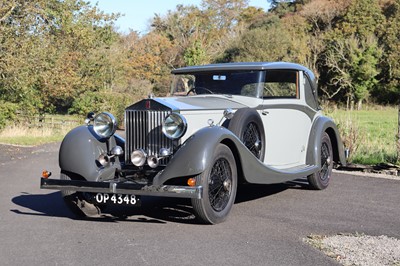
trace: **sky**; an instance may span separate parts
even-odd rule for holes
[[[107,13],[120,13],[125,15],[116,21],[116,25],[121,33],[128,33],[130,29],[131,29],[145,35],[149,28],[150,21],[154,16],[154,14],[158,14],[163,15],[167,14],[168,10],[175,10],[175,7],[179,4],[200,6],[201,0],[142,0],[138,1],[128,0],[91,0],[90,2],[94,5],[97,1],[99,9]],[[249,3],[250,6],[260,7],[267,11],[269,7],[268,0],[250,0]]]

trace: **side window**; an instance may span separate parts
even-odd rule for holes
[[[270,70],[266,72],[263,93],[263,98],[299,98],[298,71],[288,70]]]
[[[318,109],[319,106],[317,98],[317,91],[313,87],[310,81],[308,76],[304,74],[305,86],[304,84],[305,92],[305,96],[307,104],[311,107],[315,109]]]

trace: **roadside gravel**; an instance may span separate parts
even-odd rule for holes
[[[359,265],[366,266],[389,265],[400,265],[400,240],[386,236],[375,236],[361,235],[355,234],[357,235],[346,235],[324,236],[311,236],[307,239],[305,241],[324,252],[327,255],[343,265]]]

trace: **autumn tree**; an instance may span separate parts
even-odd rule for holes
[[[151,83],[154,88],[154,92],[158,95],[165,95],[169,90],[169,78],[171,69],[170,65],[174,59],[174,56],[170,53],[174,53],[171,41],[166,37],[153,32],[142,37],[132,38],[130,39],[128,55],[130,71],[131,75],[138,81],[147,81]]]
[[[320,75],[320,71],[326,71],[321,69],[321,57],[326,48],[328,42],[332,31],[335,28],[338,21],[344,14],[351,0],[339,0],[335,1],[327,0],[313,0],[303,5],[301,9],[298,13],[305,19],[307,24],[306,29],[307,27],[306,41],[308,49],[306,64],[315,74],[318,79]],[[325,91],[326,85],[320,83],[320,87]]]
[[[218,61],[223,62],[235,62],[258,61],[288,61],[288,53],[287,52],[289,48],[289,37],[281,26],[275,26],[268,29],[261,28],[253,29],[244,33],[230,48],[226,50],[223,58]]]

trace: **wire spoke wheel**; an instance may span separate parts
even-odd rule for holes
[[[326,182],[329,177],[330,172],[329,169],[330,164],[331,160],[331,152],[326,142],[323,142],[321,148],[321,169],[319,172],[319,178],[322,182]]]
[[[203,223],[214,224],[219,223],[225,220],[229,214],[235,200],[237,188],[237,173],[236,162],[232,152],[226,145],[220,143],[216,147],[211,162],[204,172],[196,177],[196,184],[203,186],[203,194],[201,199],[192,199],[193,208],[197,218]]]
[[[243,133],[243,142],[246,147],[247,147],[259,160],[261,156],[262,144],[261,139],[261,135],[257,126],[255,123],[251,122],[247,126]]]
[[[332,172],[333,166],[333,151],[331,141],[329,135],[325,132],[324,132],[321,139],[320,154],[320,163],[321,167],[320,170],[315,173],[308,176],[309,183],[313,189],[321,190],[326,188],[329,184]]]
[[[218,212],[222,210],[227,206],[232,190],[231,183],[232,185],[232,173],[230,168],[229,163],[226,159],[222,158],[217,160],[211,170],[208,193],[209,199],[211,206],[214,210]]]

